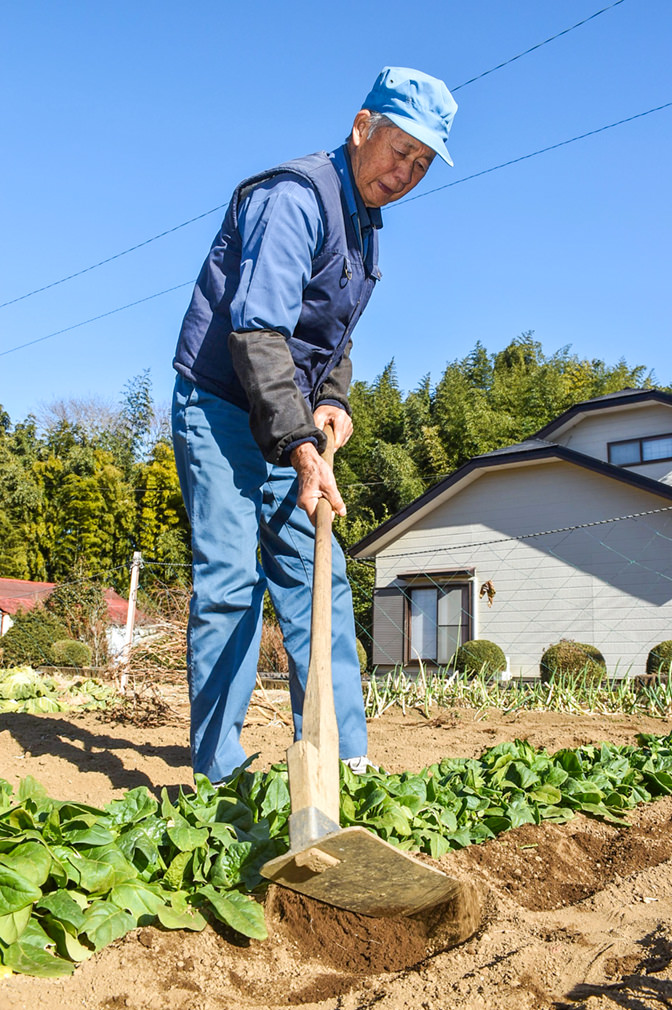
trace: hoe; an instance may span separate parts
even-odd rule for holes
[[[289,820],[290,850],[267,862],[261,871],[268,879],[308,896],[357,913],[378,917],[413,915],[448,901],[461,889],[458,881],[389,844],[364,828],[357,826],[341,828],[339,824],[339,765],[338,732],[334,705],[331,663],[331,548],[332,509],[326,498],[320,498],[317,506],[311,629],[311,650],[304,706],[302,739],[292,744],[287,751],[291,812]],[[333,466],[333,429],[328,426],[325,459]]]

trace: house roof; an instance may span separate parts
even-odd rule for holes
[[[563,461],[589,470],[647,492],[655,494],[672,502],[672,486],[538,437],[538,435],[522,442],[474,457],[453,473],[435,485],[350,548],[348,553],[353,557],[360,558],[374,555],[388,542],[419,518],[420,514],[435,507],[439,498],[448,497],[489,469],[497,469],[509,466],[518,466],[539,462]]]
[[[0,578],[0,613],[15,614],[20,610],[30,610],[40,602],[44,602],[56,587],[56,583]],[[126,623],[128,608],[128,602],[112,588],[106,588],[103,594],[107,605],[108,617],[111,623],[121,625]]]
[[[0,611],[10,614],[14,614],[19,610],[30,610],[37,604],[44,601],[48,597],[55,587],[55,583],[33,582],[23,580],[0,578]]]
[[[646,402],[659,403],[672,406],[672,394],[663,391],[655,388],[647,389],[627,388],[622,390],[577,403],[556,418],[537,432],[534,437],[538,439],[546,439],[550,436],[577,423],[586,414],[617,409],[630,408]]]

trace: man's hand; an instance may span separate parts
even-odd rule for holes
[[[320,430],[324,430],[327,424],[331,424],[334,430],[334,447],[336,451],[348,442],[353,430],[353,423],[346,410],[331,404],[318,405],[313,414],[314,423]]]
[[[299,445],[290,454],[291,462],[297,473],[299,485],[297,504],[306,511],[313,523],[318,500],[323,497],[327,499],[336,513],[341,516],[345,516],[346,508],[336,484],[331,468],[319,454],[313,443],[307,442]]]

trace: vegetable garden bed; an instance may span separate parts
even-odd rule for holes
[[[371,752],[391,774],[358,779],[346,773],[343,798],[344,823],[362,822],[403,847],[423,850],[447,870],[479,886],[487,913],[475,938],[426,960],[412,934],[361,921],[276,894],[265,910],[245,893],[259,885],[258,864],[286,843],[287,793],[283,770],[270,767],[290,740],[287,727],[253,711],[244,743],[262,753],[255,772],[243,772],[235,788],[215,791],[202,779],[195,793],[187,778],[183,700],[176,699],[166,724],[148,728],[102,723],[93,715],[5,715],[0,718],[0,755],[10,785],[4,787],[0,831],[0,878],[4,871],[4,960],[21,971],[71,972],[75,961],[86,958],[73,976],[42,978],[16,973],[0,983],[9,1008],[38,1005],[68,1007],[185,1007],[307,1005],[324,1008],[422,1005],[423,992],[433,994],[427,1005],[476,1006],[551,1007],[584,981],[588,935],[609,936],[610,915],[621,915],[611,942],[621,969],[666,963],[672,878],[670,740],[661,721],[623,716],[573,717],[545,713],[441,712],[428,721],[417,712],[389,714],[370,724]],[[462,923],[464,937],[479,925],[473,919]],[[603,970],[599,983],[603,988],[617,977]],[[422,972],[408,971],[415,958],[423,961]],[[34,784],[43,780],[53,801]],[[590,994],[589,1010],[603,1006]],[[565,973],[554,977],[553,960]]]

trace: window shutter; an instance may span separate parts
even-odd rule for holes
[[[373,599],[373,637],[372,660],[374,666],[393,666],[404,663],[405,614],[405,596],[399,587],[387,587],[374,590]]]

